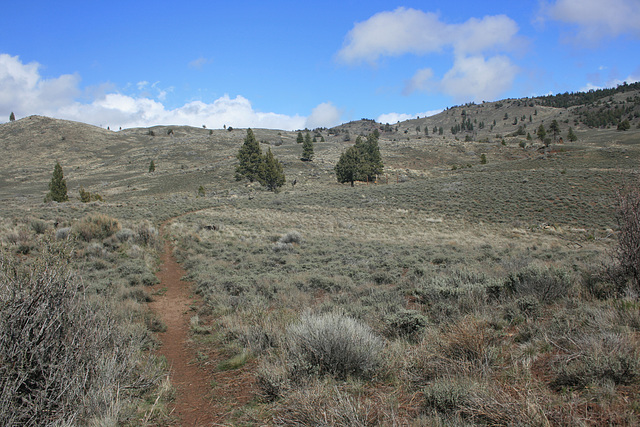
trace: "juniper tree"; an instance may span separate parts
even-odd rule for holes
[[[357,137],[355,145],[346,150],[341,156],[334,169],[336,173],[337,180],[342,183],[348,182],[353,186],[355,181],[373,181],[378,174],[382,173],[383,169],[383,164],[380,153],[378,143],[378,139],[374,134],[370,134],[365,140],[360,136]]]
[[[540,124],[540,125],[536,133],[538,138],[540,141],[544,141],[546,135],[546,131],[543,124]]]
[[[266,154],[262,156],[262,160],[258,168],[258,173],[257,178],[259,182],[269,190],[272,191],[277,192],[279,187],[281,187],[286,181],[286,180],[282,165],[274,156],[269,148]]]
[[[15,121],[15,116],[14,112],[11,112],[9,119],[11,122]]]
[[[298,144],[302,144],[304,142],[304,138],[302,134],[303,133],[299,131],[297,137],[296,141]]]
[[[353,146],[347,149],[340,157],[338,162],[334,168],[338,182],[343,183],[349,182],[353,188],[355,180],[358,180],[359,172],[358,170],[360,161],[357,148]]]
[[[567,136],[568,140],[572,142],[577,141],[578,138],[577,137],[572,128],[573,127],[569,127],[568,133]]]
[[[247,129],[247,134],[243,144],[236,157],[239,161],[239,165],[236,166],[235,178],[239,181],[244,177],[248,179],[251,182],[258,180],[259,169],[262,162],[263,158],[260,146],[251,129]]]
[[[554,119],[551,124],[550,123],[549,129],[552,133],[554,138],[554,143],[556,140],[557,135],[561,132],[560,131],[559,125],[557,121],[557,120]]]
[[[45,198],[45,202],[53,201],[60,202],[64,202],[68,201],[66,181],[64,178],[62,168],[58,161],[56,163],[51,181],[49,184],[49,192]]]
[[[358,138],[361,142],[356,141],[356,145],[363,163],[360,170],[363,175],[361,179],[366,180],[373,181],[376,175],[381,174],[383,170],[383,164],[379,150],[378,139],[374,134],[370,134],[366,139]]]
[[[151,160],[151,163],[150,161],[148,172],[151,173],[155,171],[155,165],[153,160]]]
[[[303,150],[301,160],[306,161],[311,161],[314,155],[313,143],[311,139],[310,134],[311,133],[307,132],[304,138],[303,146]]]

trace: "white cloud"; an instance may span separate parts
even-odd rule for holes
[[[221,128],[225,125],[236,127],[273,128],[289,130],[303,128],[306,121],[306,117],[260,112],[254,110],[249,100],[239,95],[234,98],[225,95],[210,103],[195,101],[187,103],[180,107],[173,109],[166,109],[161,102],[147,98],[136,98],[126,95],[112,93],[89,104],[74,103],[58,111],[54,116],[56,117],[96,124],[110,125],[113,129],[117,126],[125,128],[134,127],[145,127],[162,124],[167,125],[187,125],[199,127],[205,125],[209,128]]]
[[[437,14],[401,7],[393,11],[379,12],[364,22],[356,23],[351,31],[346,36],[344,45],[337,55],[339,61],[349,64],[365,62],[373,64],[382,56],[398,56],[406,54],[425,55],[451,50],[454,58],[453,68],[446,73],[439,82],[435,77],[431,68],[419,69],[404,85],[403,94],[408,95],[417,91],[438,90],[453,96],[457,99],[492,100],[510,88],[518,70],[503,52],[516,48],[520,41],[517,22],[504,15],[486,16],[480,19],[472,18],[460,24],[449,24],[442,22]],[[478,70],[471,69],[478,65]]]
[[[502,93],[508,90],[512,85],[518,70],[507,56],[495,56],[487,60],[481,56],[472,56],[470,57],[460,57],[455,59],[453,68],[446,73],[439,84],[440,89],[445,93],[452,96],[457,100],[465,100],[471,98],[476,102],[495,99]]]
[[[311,114],[306,120],[306,128],[312,129],[320,127],[325,127],[329,128],[340,124],[341,117],[343,112],[329,102],[325,102],[320,104],[312,110]]]
[[[433,110],[421,113],[414,114],[396,113],[386,113],[379,116],[376,120],[379,123],[385,123],[394,124],[400,121],[415,119],[419,117],[422,118],[429,117],[444,111],[441,109],[438,110]]]
[[[487,59],[479,55],[474,56],[456,56],[452,69],[448,70],[440,81],[435,80],[431,69],[421,69],[404,85],[403,94],[408,95],[416,91],[428,92],[437,91],[451,96],[458,101],[472,100],[476,102],[495,99],[502,93],[508,90],[512,85],[518,71],[518,67],[514,65],[508,57],[501,55],[497,55]]]
[[[597,41],[605,37],[616,37],[624,33],[640,39],[640,2],[636,0],[558,0],[554,3],[545,5],[542,12],[551,19],[578,26],[576,36],[577,41]]]
[[[89,99],[84,102],[77,101],[82,94],[79,88],[80,78],[76,75],[63,75],[57,78],[43,79],[39,72],[39,63],[23,64],[18,57],[0,53],[0,119],[7,118],[12,111],[19,117],[36,114],[116,128],[145,127],[162,124],[201,126],[205,125],[209,128],[221,128],[225,126],[284,129],[288,130],[301,129],[312,124],[316,126],[332,126],[339,123],[341,112],[329,102],[317,106],[309,117],[287,115],[254,110],[249,99],[239,95],[234,98],[225,95],[210,103],[196,101],[187,103],[175,109],[167,109],[162,102],[166,95],[174,88],[158,89],[158,82],[151,85],[144,80],[135,85],[141,90],[151,88],[158,92],[157,99],[152,99],[145,93],[135,96],[118,93],[113,86],[107,84],[87,90],[85,94]]]
[[[364,22],[356,23],[351,31],[347,34],[345,44],[336,56],[340,61],[351,64],[365,61],[373,63],[382,56],[397,56],[409,53],[420,55],[437,52],[447,47],[451,47],[459,54],[476,54],[498,48],[505,48],[514,42],[518,29],[517,23],[505,15],[486,16],[481,19],[472,18],[461,24],[447,24],[441,21],[438,15],[434,13],[401,7],[391,12],[387,11],[376,14]]]
[[[12,110],[18,115],[23,115],[32,111],[40,111],[45,108],[56,108],[67,104],[81,94],[78,88],[80,80],[79,76],[75,74],[66,74],[57,78],[49,79],[42,78],[39,72],[40,65],[34,62],[24,65],[17,56],[11,56],[7,54],[0,54],[0,112],[7,117]]]
[[[446,25],[441,23],[437,15],[433,13],[425,13],[418,10],[401,7],[392,12],[385,11],[376,14],[364,22],[356,23],[351,31],[347,34],[345,46],[338,53],[338,59],[347,63],[356,63],[363,60],[373,62],[383,55],[389,56],[400,55],[407,53],[423,54],[440,50],[445,45],[444,38],[446,31]]]

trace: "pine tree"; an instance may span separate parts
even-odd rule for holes
[[[153,160],[151,160],[151,163],[150,161],[148,172],[151,173],[155,171],[155,165]]]
[[[359,137],[360,144],[357,139],[356,143],[362,163],[360,171],[364,175],[360,179],[371,181],[375,180],[375,177],[383,172],[383,164],[379,150],[378,139],[374,134],[370,134],[365,140]]]
[[[568,132],[567,137],[569,141],[574,142],[578,139],[573,130],[570,126]]]
[[[302,144],[304,142],[304,138],[302,134],[303,133],[299,131],[297,137],[296,141],[298,144]]]
[[[9,119],[11,122],[15,121],[15,115],[12,111],[11,113]]]
[[[538,138],[540,141],[544,141],[546,134],[546,132],[543,124],[540,124],[540,125],[536,133]]]
[[[301,160],[306,161],[312,161],[312,159],[314,155],[313,143],[312,142],[311,137],[309,132],[307,132],[304,138],[303,146],[303,150]]]
[[[262,161],[258,169],[258,174],[257,178],[261,185],[266,186],[268,190],[277,192],[279,187],[280,187],[284,184],[286,180],[282,165],[273,155],[270,148],[269,148],[266,154],[262,157]]]
[[[240,163],[236,167],[235,179],[239,181],[244,177],[248,179],[251,182],[258,180],[259,169],[263,159],[260,146],[251,129],[247,129],[247,135],[241,148],[236,156]]]
[[[355,180],[358,180],[359,171],[358,170],[360,161],[357,148],[353,146],[347,149],[341,156],[338,162],[334,168],[338,182],[343,183],[349,182],[353,188]]]
[[[561,132],[560,131],[559,125],[557,121],[557,120],[554,119],[551,124],[550,123],[549,129],[552,133],[554,138],[554,143],[556,140],[557,135]]]
[[[381,174],[383,170],[383,163],[380,154],[378,143],[378,139],[374,134],[370,134],[365,140],[360,136],[357,137],[355,145],[346,150],[341,156],[334,169],[336,173],[337,180],[342,183],[348,182],[353,186],[355,181],[373,181],[377,175]]]
[[[63,176],[63,171],[61,166],[58,161],[54,168],[53,176],[49,185],[49,192],[45,198],[45,202],[53,201],[60,202],[64,202],[68,201],[66,181]]]

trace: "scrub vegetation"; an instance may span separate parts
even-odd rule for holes
[[[331,129],[314,129],[313,161],[300,161],[299,132],[256,129],[208,130],[176,126],[135,129],[112,132],[80,124],[34,117],[0,125],[7,166],[0,174],[0,268],[0,423],[6,425],[165,425],[175,422],[171,410],[175,392],[168,378],[169,368],[157,353],[158,333],[165,327],[147,305],[157,294],[155,273],[164,239],[170,244],[200,300],[191,307],[190,340],[198,365],[217,376],[210,384],[218,422],[225,425],[342,425],[346,426],[439,425],[636,425],[640,422],[640,290],[638,286],[640,119],[635,117],[636,87],[594,98],[576,97],[510,100],[453,107],[435,116],[389,125],[363,119]],[[358,169],[354,179],[342,179],[335,169],[342,155],[373,141],[375,133],[381,168]],[[288,181],[263,186],[250,161],[258,152],[276,157]],[[63,167],[69,201],[43,202],[51,180],[52,158]],[[620,131],[614,123],[596,128],[584,120],[608,105],[631,125]],[[80,141],[92,141],[86,152],[65,148]],[[75,198],[80,188],[102,199]],[[152,161],[159,167],[148,174]]]

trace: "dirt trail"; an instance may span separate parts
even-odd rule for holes
[[[165,356],[171,368],[171,381],[176,390],[176,398],[174,402],[173,414],[177,416],[182,426],[212,426],[215,418],[215,409],[212,401],[211,374],[202,369],[197,365],[194,352],[187,344],[190,318],[193,314],[190,309],[194,302],[190,283],[181,280],[185,273],[184,269],[178,264],[172,252],[172,247],[169,241],[165,241],[160,268],[157,274],[160,284],[154,287],[158,290],[166,290],[163,295],[154,295],[154,301],[150,303],[150,307],[162,320],[167,328],[166,332],[157,334],[162,342],[158,352]]]

